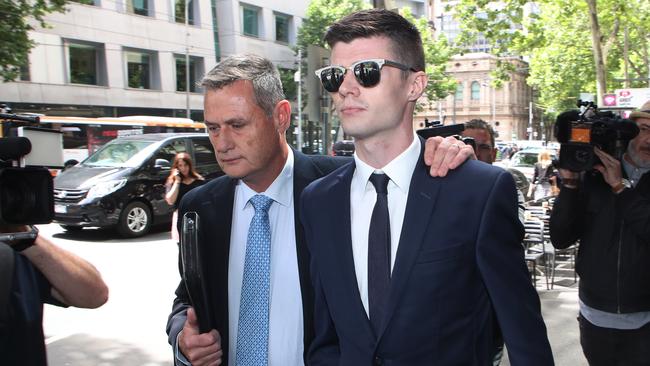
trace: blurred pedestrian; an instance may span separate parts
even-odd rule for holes
[[[12,233],[12,235],[3,235],[0,244],[0,364],[5,365],[38,366],[48,365],[42,325],[44,303],[64,307],[96,308],[104,304],[108,298],[108,289],[100,274],[94,266],[80,257],[57,246],[39,233],[37,227],[2,225],[0,229],[1,233]]]
[[[174,206],[174,211],[172,221],[172,226],[171,230],[173,239],[177,242],[179,241],[179,235],[177,227],[178,213],[178,206],[183,196],[191,190],[205,183],[204,179],[195,169],[190,155],[183,151],[175,156],[171,171],[166,182],[166,194],[165,199],[167,203]]]
[[[528,196],[532,199],[536,200],[553,195],[554,193],[552,188],[556,181],[557,173],[552,163],[550,152],[547,150],[543,150],[538,155],[538,160],[534,165],[534,174],[532,184],[530,187]]]

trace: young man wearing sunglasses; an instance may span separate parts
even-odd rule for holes
[[[424,142],[413,133],[413,115],[416,103],[426,88],[427,78],[420,35],[415,27],[398,14],[386,10],[372,9],[351,14],[330,27],[325,38],[331,49],[331,66],[320,70],[317,76],[331,96],[345,132],[356,140],[354,162],[309,185],[302,194],[300,213],[312,259],[311,271],[315,292],[315,337],[308,354],[308,363],[315,365],[485,365],[491,362],[494,323],[500,324],[512,365],[553,365],[553,359],[540,309],[539,299],[530,282],[522,248],[523,228],[518,218],[516,188],[511,175],[501,169],[475,161],[467,162],[444,177],[431,177],[427,172],[422,153]]]

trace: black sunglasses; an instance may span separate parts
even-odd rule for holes
[[[376,85],[380,82],[381,68],[384,66],[391,66],[406,71],[411,71],[416,72],[417,70],[407,65],[384,59],[371,59],[367,60],[362,60],[354,63],[348,68],[341,66],[337,66],[333,65],[322,68],[315,71],[316,76],[319,78],[325,90],[333,93],[338,91],[344,80],[344,77],[348,69],[352,70],[358,83],[364,87],[372,87]]]

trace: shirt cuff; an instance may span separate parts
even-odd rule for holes
[[[178,366],[178,365],[187,366],[191,366],[191,364],[182,353],[178,347],[178,343],[181,332],[179,332],[176,338],[176,341],[174,345],[174,354],[176,362],[174,363]]]

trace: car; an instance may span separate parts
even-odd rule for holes
[[[352,156],[354,153],[355,149],[354,142],[351,140],[342,140],[335,142],[332,146],[332,155],[335,156]]]
[[[523,173],[529,181],[532,181],[534,174],[534,166],[537,162],[539,153],[543,151],[549,151],[551,155],[551,159],[553,160],[557,159],[557,154],[555,150],[553,150],[542,148],[528,148],[517,152],[506,162],[502,162],[504,168],[517,170]]]
[[[66,169],[54,178],[54,221],[69,231],[81,230],[86,227],[114,227],[122,236],[131,238],[145,235],[154,224],[171,223],[174,207],[166,203],[164,184],[170,172],[173,159],[177,153],[186,152],[191,155],[196,170],[208,180],[224,174],[216,161],[214,150],[206,133],[160,133],[126,136],[112,140],[80,163]]]

